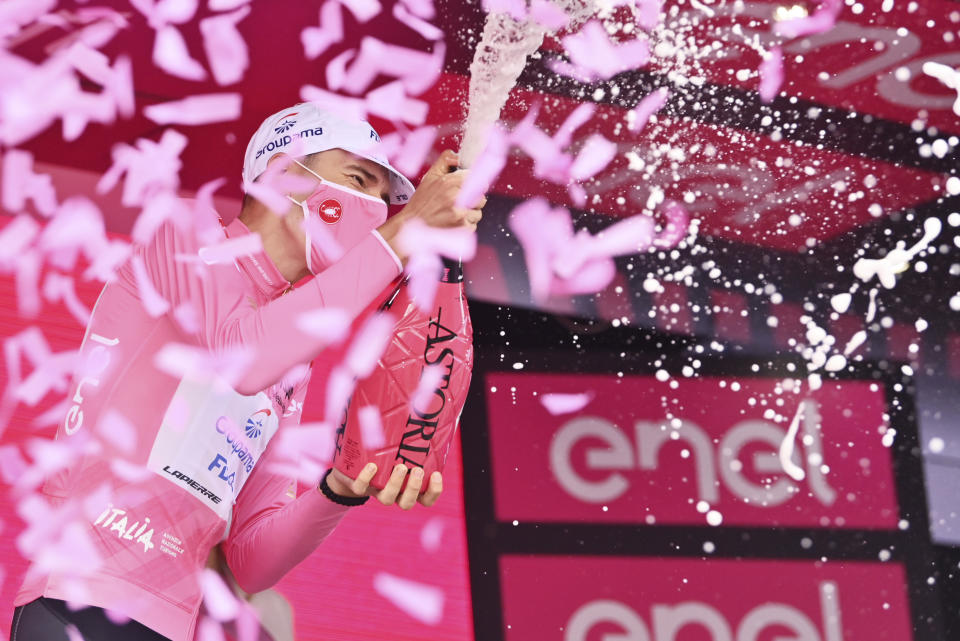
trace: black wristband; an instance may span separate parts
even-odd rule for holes
[[[334,468],[330,468],[324,475],[319,485],[319,489],[327,499],[337,504],[351,507],[362,505],[370,498],[369,496],[357,497],[345,497],[338,494],[331,489],[327,482],[327,478],[332,472]]]

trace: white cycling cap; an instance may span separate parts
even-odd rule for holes
[[[315,103],[304,102],[278,112],[266,118],[249,141],[244,158],[243,180],[252,182],[265,171],[269,159],[278,152],[289,152],[292,146],[299,155],[307,155],[337,148],[350,152],[367,159],[385,168],[390,178],[390,200],[392,204],[405,204],[414,193],[414,187],[408,179],[391,166],[385,155],[380,152],[380,137],[368,122],[358,119],[344,118]],[[298,145],[291,144],[296,140],[300,140]]]

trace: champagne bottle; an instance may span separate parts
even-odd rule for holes
[[[429,313],[422,312],[411,298],[407,282],[403,280],[382,306],[399,317],[392,340],[372,374],[358,382],[337,435],[336,468],[353,479],[366,464],[372,461],[379,467],[371,484],[381,490],[386,484],[396,463],[404,463],[408,468],[423,467],[425,480],[421,491],[426,491],[431,472],[442,470],[455,435],[471,379],[473,361],[472,326],[463,284],[462,267],[459,262],[445,260],[434,303]],[[363,445],[358,414],[360,409],[371,405],[378,407],[382,417],[385,444],[371,449]],[[421,406],[411,406],[424,368],[429,365],[440,365],[444,375],[439,385]]]

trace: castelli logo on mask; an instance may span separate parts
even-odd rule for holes
[[[322,201],[317,208],[317,212],[321,220],[328,224],[334,224],[340,221],[342,216],[342,204],[336,199],[329,198]]]

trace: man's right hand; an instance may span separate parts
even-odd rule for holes
[[[402,210],[384,223],[378,230],[401,260],[405,262],[408,257],[398,246],[396,236],[404,223],[413,218],[418,218],[428,225],[435,227],[455,227],[466,226],[474,232],[482,216],[482,208],[486,203],[485,196],[471,208],[457,207],[455,203],[467,174],[467,170],[458,170],[458,157],[452,150],[445,150],[434,164],[425,174],[410,201]]]

